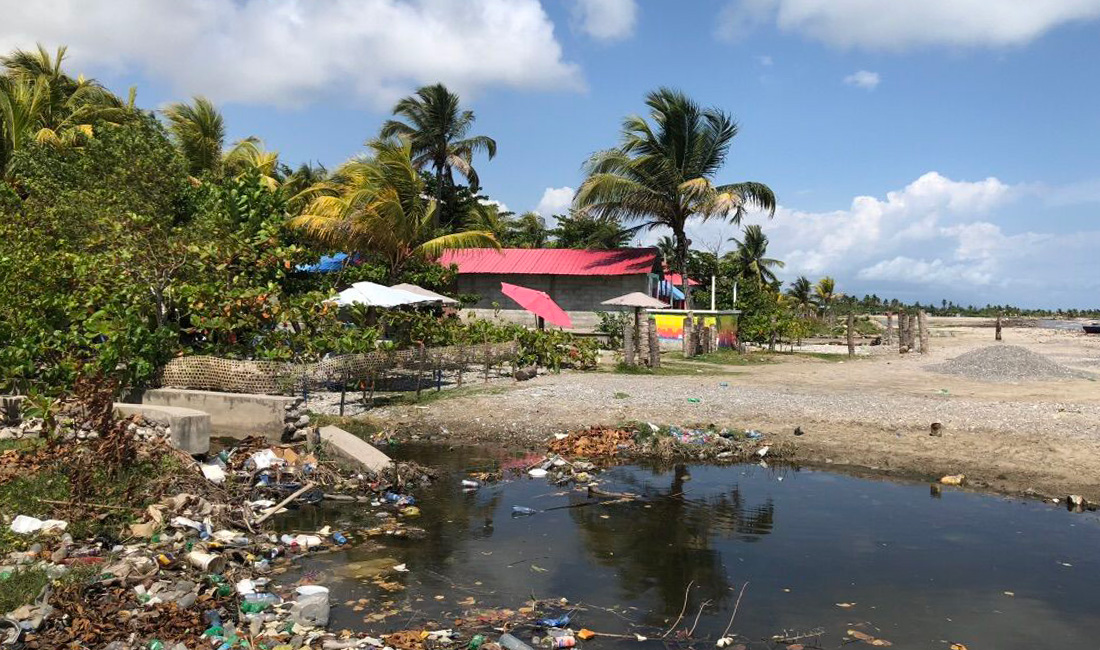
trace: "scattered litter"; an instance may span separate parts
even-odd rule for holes
[[[210,464],[202,464],[200,467],[203,475],[211,482],[217,485],[224,483],[226,479],[225,471],[223,467],[217,464],[212,463]]]
[[[966,479],[965,475],[961,474],[955,475],[946,475],[939,480],[941,484],[953,486],[960,486],[964,484]]]
[[[68,523],[64,521],[52,519],[44,520],[24,515],[17,515],[12,521],[10,525],[10,530],[17,534],[23,534],[40,533],[49,534],[62,532],[67,528]]]
[[[512,507],[512,517],[521,516],[529,516],[533,515],[537,513],[537,511],[529,507],[521,506],[516,505]]]
[[[547,470],[540,468],[536,468],[529,470],[528,474],[534,478],[544,478],[547,474]]]

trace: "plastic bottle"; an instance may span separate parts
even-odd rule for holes
[[[462,480],[461,484],[465,488],[472,488],[476,489],[481,485],[477,481],[473,480],[466,480]]]
[[[517,505],[518,506],[513,506],[512,511],[513,516],[528,516],[536,514],[537,511],[531,508]]]
[[[486,636],[479,634],[475,634],[471,639],[468,645],[468,650],[479,650],[486,640]]]
[[[343,545],[347,543],[347,538],[341,533],[338,531],[332,534],[333,540],[339,545]]]
[[[514,636],[508,633],[504,633],[499,639],[499,643],[507,650],[533,650],[530,646]]]

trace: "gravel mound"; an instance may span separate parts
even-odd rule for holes
[[[1020,346],[1006,345],[993,345],[973,350],[940,364],[929,366],[929,370],[943,374],[957,375],[988,382],[1011,382],[1035,380],[1049,380],[1083,378],[1086,374],[1059,364],[1043,356]]]

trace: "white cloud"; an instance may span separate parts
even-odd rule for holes
[[[757,62],[760,66],[769,67],[774,64],[773,57],[769,55],[758,55],[754,57]]]
[[[509,208],[504,202],[492,199],[479,199],[479,203],[483,205],[491,205],[496,207],[499,212],[510,212]]]
[[[555,215],[562,214],[566,214],[572,202],[575,191],[572,187],[564,186],[559,188],[546,188],[539,202],[534,211],[548,219]]]
[[[580,68],[565,60],[552,23],[537,0],[187,0],[0,0],[0,52],[41,42],[49,47],[67,43],[74,70],[138,71],[169,84],[182,94],[205,94],[216,100],[294,106],[334,97],[384,107],[417,85],[441,81],[461,92],[473,92],[492,85],[532,89],[582,89]]]
[[[868,90],[874,90],[879,84],[881,80],[879,73],[864,70],[860,70],[850,75],[846,76],[843,80],[845,84]]]
[[[762,224],[770,240],[769,255],[787,262],[780,276],[788,280],[803,274],[815,279],[826,274],[836,277],[841,291],[914,298],[924,300],[945,298],[982,303],[989,301],[1064,306],[1096,305],[1100,279],[1095,276],[1095,251],[1100,245],[1100,227],[1080,232],[1004,232],[997,214],[1034,203],[1034,185],[1009,185],[994,177],[976,181],[955,181],[936,172],[928,172],[903,188],[886,193],[884,197],[858,196],[845,209],[812,213],[781,205],[772,221],[761,215],[750,215],[746,222]],[[691,223],[687,235],[697,242],[712,242],[719,232],[736,235],[729,224],[713,221]],[[650,243],[668,231],[647,233],[643,242]]]
[[[783,31],[794,32],[834,46],[889,50],[897,50],[927,46],[991,47],[1024,45],[1057,27],[1069,23],[1092,20],[1100,17],[1100,0],[730,0],[719,17],[718,34],[726,38],[737,38],[759,25],[772,23]]]
[[[575,19],[582,30],[590,36],[599,40],[611,41],[624,39],[632,35],[637,19],[637,6],[635,0],[575,0],[573,13]]]

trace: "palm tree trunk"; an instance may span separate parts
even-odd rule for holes
[[[682,289],[684,296],[684,307],[689,313],[693,310],[688,273],[688,247],[686,235],[683,229],[676,229],[674,233],[677,243],[679,270],[681,274]]]
[[[433,215],[433,228],[438,229],[440,222],[440,215],[443,209],[443,189],[444,171],[445,163],[441,161],[437,161],[435,166],[436,168],[436,189],[435,193],[436,209]]]

